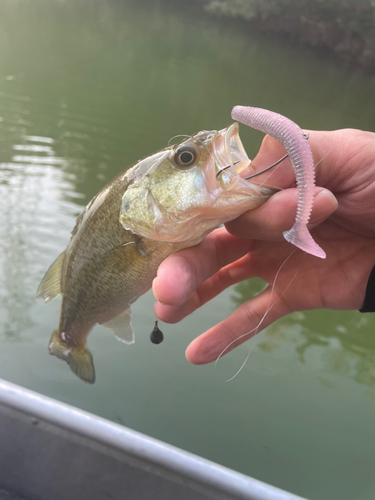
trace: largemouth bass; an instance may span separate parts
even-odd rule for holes
[[[197,244],[216,227],[265,202],[275,191],[252,184],[240,177],[238,173],[250,163],[238,135],[238,124],[234,124],[220,131],[203,131],[139,161],[118,175],[97,194],[78,218],[68,246],[50,267],[38,288],[37,296],[48,302],[59,295],[63,295],[59,327],[53,332],[49,346],[50,353],[68,362],[72,371],[83,380],[90,383],[96,381],[92,356],[86,344],[89,333],[96,324],[103,324],[120,340],[128,344],[135,342],[131,324],[130,305],[150,288],[158,267],[164,259],[176,251]]]

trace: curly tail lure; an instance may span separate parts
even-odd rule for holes
[[[315,183],[315,175],[313,158],[311,150],[302,130],[299,126],[289,119],[279,114],[264,109],[251,107],[239,106],[235,106],[232,111],[231,117],[235,120],[269,135],[273,137],[284,146],[290,158],[295,173],[298,192],[298,197],[297,212],[295,222],[293,226],[290,230],[283,232],[284,238],[297,247],[314,256],[322,258],[326,258],[325,252],[313,239],[307,228],[313,204],[313,199]]]

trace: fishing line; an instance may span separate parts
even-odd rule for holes
[[[192,141],[197,142],[203,146],[206,150],[209,155],[210,156],[214,159],[213,153],[208,149],[207,145],[202,142],[201,140],[190,135],[180,134],[181,135],[176,135],[173,137],[168,141],[168,145],[170,144],[173,139],[180,137],[186,138],[190,138]],[[227,168],[226,166],[225,168]]]
[[[274,170],[274,171],[270,173],[268,177],[260,184],[259,183],[259,187],[262,187],[267,181],[271,176],[272,174],[276,172],[280,165]],[[319,160],[315,165],[314,163],[314,169],[324,160],[329,153],[328,151],[324,156],[324,157]],[[273,165],[271,166],[273,167],[277,165],[283,161],[289,155],[286,155]],[[269,170],[270,167],[268,168],[256,175],[260,175],[260,173],[262,173],[268,170]],[[247,177],[246,179],[248,179]]]
[[[330,152],[330,149],[314,166],[314,169],[327,157]]]
[[[253,336],[257,334],[260,327],[268,313],[273,307],[283,296],[287,291],[296,277],[301,267],[305,254],[303,253],[299,266],[289,283],[282,293],[272,305],[270,305],[274,291],[277,279],[283,267],[286,263],[298,249],[295,249],[284,261],[279,268],[275,276],[272,287],[266,310],[263,316],[256,327],[230,342],[222,352],[220,353],[215,362],[215,369],[219,360],[229,348],[229,347],[242,338],[247,336],[253,332],[255,332]],[[287,154],[276,162],[262,171],[245,178],[246,180],[258,176],[276,166],[279,166],[289,155]],[[241,371],[247,362],[252,351],[251,347],[243,363],[234,375],[224,382],[229,382],[235,378]],[[330,151],[327,152],[313,167],[315,168],[326,158]],[[274,172],[273,172],[263,181],[262,186]],[[309,137],[309,134],[304,134],[307,141]]]
[[[248,335],[259,328],[265,317],[273,306],[283,295],[290,286],[291,282],[271,307],[270,308],[270,304],[272,296],[278,276],[282,268],[291,257],[298,249],[294,249],[284,261],[279,268],[275,276],[271,290],[271,292],[267,307],[266,306],[266,311],[260,321],[256,327],[230,342],[219,355],[215,362],[215,366],[218,361],[232,344],[236,342],[242,338]],[[294,280],[295,276],[291,279]],[[298,272],[299,268],[297,271]]]
[[[278,165],[283,161],[290,155],[287,154],[281,158],[273,164],[265,169],[259,172],[243,178],[246,180],[248,180],[255,177],[260,175],[268,171]]]
[[[243,178],[246,180],[253,178],[262,174],[268,171],[276,166],[280,165],[280,163],[290,156],[287,154],[285,155],[273,164],[265,169],[257,173],[253,174],[250,176]],[[275,169],[275,171],[270,174],[260,185],[260,186],[264,185],[264,184],[267,180],[277,169]],[[308,140],[310,135],[308,134],[303,134],[306,140]]]
[[[301,261],[293,277],[287,286],[282,293],[272,305],[270,306],[271,299],[275,286],[277,278],[282,268],[286,262],[297,250],[296,248],[286,259],[280,267],[275,277],[266,311],[263,316],[258,325],[251,331],[255,330],[254,337],[258,332],[258,330],[265,318],[268,313],[272,308],[282,297],[286,292],[294,280],[298,273],[302,264],[303,259],[305,254],[302,255]],[[253,349],[250,346],[247,356],[245,360],[237,372],[230,378],[224,382],[229,382],[235,378],[241,371],[245,365]],[[248,332],[247,334],[252,333]]]
[[[241,372],[248,360],[251,352],[252,352],[252,348],[250,348],[246,357],[244,361],[240,367],[234,375],[228,379],[224,381],[226,383],[231,381]]]
[[[297,250],[296,248],[287,258],[284,262],[280,267],[275,277],[271,293],[266,312],[256,327],[245,335],[249,334],[255,330],[254,336],[257,334],[258,330],[265,318],[268,313],[277,302],[286,292],[295,278],[301,267],[304,256],[305,258],[305,253],[303,253],[301,261],[297,270],[292,279],[281,295],[278,298],[269,308],[269,306],[278,275],[281,269],[286,262]],[[251,347],[244,361],[241,366],[235,374],[230,378],[224,382],[229,382],[235,378],[241,371],[247,362],[252,351]],[[329,150],[314,166],[314,168],[326,158],[329,153]],[[216,361],[215,366],[219,359],[225,351],[225,349],[219,356]],[[230,343],[226,349],[234,342],[244,336],[244,335]],[[276,163],[279,163],[289,155],[287,155]]]
[[[285,156],[281,158],[273,164],[270,166],[261,171],[244,178],[242,179],[248,180],[252,178],[256,177],[268,171],[278,165],[290,155],[286,154]],[[228,165],[220,169],[216,174],[216,179],[218,179],[218,176],[224,171],[230,168],[231,168],[232,165]],[[273,172],[267,177],[267,179],[259,186],[263,185]],[[232,164],[235,165],[239,163],[239,161],[236,162]]]
[[[269,174],[264,181],[260,184],[259,183],[259,187],[262,187],[272,175],[274,173],[275,173],[280,166],[281,161],[282,161],[289,155],[287,155],[281,159],[272,166],[274,166],[278,165],[276,169]],[[269,170],[268,167],[265,171]],[[275,187],[277,189],[281,189],[276,187]],[[271,185],[270,187],[272,187]]]
[[[217,180],[219,176],[223,171],[224,171],[230,168],[231,168],[232,164],[228,165],[224,167],[217,172],[215,177],[216,177]],[[239,159],[238,161],[233,163],[233,166],[241,162],[240,161]]]
[[[179,134],[181,135],[176,135],[171,138],[168,142],[168,146],[171,142],[171,141],[175,139],[180,137],[185,138],[192,138],[192,136],[183,134]]]
[[[220,353],[215,362],[215,369],[219,360],[224,354],[230,346],[242,338],[246,336],[255,331],[255,336],[257,333],[259,328],[263,322],[265,318],[269,312],[273,307],[283,296],[289,288],[297,275],[301,267],[304,256],[303,254],[301,261],[294,275],[287,286],[284,290],[272,304],[271,303],[272,298],[278,277],[282,269],[286,263],[294,254],[299,249],[294,249],[291,253],[284,261],[279,268],[274,278],[269,299],[267,305],[266,310],[261,319],[256,327],[230,342],[221,353]],[[251,353],[252,349],[250,348],[245,360],[235,374],[224,382],[229,382],[235,378],[238,375],[245,365]]]
[[[208,149],[207,145],[203,143],[200,139],[197,138],[193,139],[198,142],[205,148],[209,155],[210,156],[211,156],[215,163],[215,158],[213,152]]]
[[[283,161],[290,155],[286,154],[281,158],[270,166],[259,172],[253,174],[243,178],[246,180],[256,177],[268,171],[278,165]],[[231,167],[231,165],[228,165],[224,167],[216,174],[216,178],[218,178],[218,175],[223,171]],[[309,134],[303,134],[307,141],[309,137]],[[235,165],[240,162],[237,162],[233,164]]]

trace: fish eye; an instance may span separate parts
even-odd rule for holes
[[[192,166],[196,161],[197,157],[197,153],[194,147],[186,145],[179,148],[178,148],[174,156],[174,160],[175,164],[179,167],[183,167],[184,168]]]

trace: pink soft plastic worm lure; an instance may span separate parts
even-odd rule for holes
[[[235,120],[269,135],[273,137],[284,146],[290,158],[295,173],[298,192],[298,201],[296,218],[293,226],[290,230],[283,232],[284,238],[297,247],[312,255],[322,258],[326,258],[326,254],[323,250],[313,239],[307,228],[313,204],[313,199],[315,183],[315,175],[313,158],[310,147],[301,128],[291,120],[279,114],[264,109],[251,107],[239,106],[235,106],[232,111],[231,117]]]

